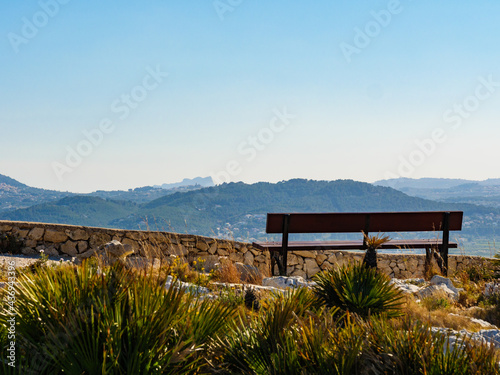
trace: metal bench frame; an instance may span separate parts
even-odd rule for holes
[[[436,257],[443,274],[447,275],[448,265],[448,248],[458,248],[457,242],[450,242],[449,234],[450,230],[462,230],[463,211],[424,211],[420,212],[375,212],[353,213],[267,213],[266,233],[282,234],[282,242],[254,242],[253,246],[262,250],[267,250],[271,252],[271,271],[274,275],[275,264],[277,263],[280,275],[286,275],[287,255],[288,251],[299,250],[367,250],[366,237],[370,233],[403,232],[438,231],[442,233],[441,239],[390,240],[380,246],[380,249],[425,249],[428,257],[432,250],[438,250],[440,256]],[[363,232],[363,241],[289,241],[289,234],[294,233],[354,233]]]

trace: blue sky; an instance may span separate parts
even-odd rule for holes
[[[500,92],[500,3],[493,1],[460,1],[400,0],[360,2],[346,1],[259,1],[237,0],[203,1],[135,1],[27,0],[2,4],[0,15],[0,124],[3,136],[0,151],[0,173],[37,187],[80,192],[128,188],[172,182],[197,176],[213,176],[217,181],[272,182],[294,178],[330,180],[344,178],[370,182],[389,177],[439,177],[481,179],[498,177],[500,126],[499,110]]]

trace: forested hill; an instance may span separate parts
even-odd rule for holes
[[[10,211],[16,209],[29,207],[33,205],[56,200],[72,195],[72,193],[41,189],[28,186],[9,177],[0,174],[0,212]]]
[[[265,214],[269,212],[334,212],[448,210],[463,210],[465,214],[463,235],[493,237],[496,233],[496,224],[500,218],[500,210],[467,204],[440,203],[410,196],[393,189],[350,180],[324,181],[316,181],[297,179],[276,183],[258,183],[254,184],[232,183],[186,192],[180,192],[159,198],[147,203],[135,204],[128,202],[97,198],[84,200],[80,197],[71,197],[58,202],[48,203],[21,210],[17,210],[1,214],[0,219],[39,221],[133,229],[146,228],[184,232],[214,236],[232,236],[239,239],[250,240],[264,236]]]

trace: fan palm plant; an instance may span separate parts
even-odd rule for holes
[[[219,334],[223,334],[236,313],[234,309],[218,302],[197,300],[174,286],[167,290],[157,277],[136,274],[119,263],[101,270],[88,262],[78,267],[70,266],[53,268],[44,266],[34,275],[19,278],[20,289],[16,301],[18,349],[25,367],[17,369],[24,374],[60,374],[188,374],[197,373],[207,365],[206,353],[202,353]],[[4,324],[6,316],[0,313],[0,324]]]
[[[332,269],[316,274],[314,278],[316,284],[314,287],[314,291],[323,304],[329,307],[335,307],[344,312],[348,311],[359,315],[366,318],[370,315],[378,315],[383,314],[392,317],[401,315],[401,309],[403,302],[403,297],[402,292],[390,283],[390,278],[373,268],[367,268],[362,264],[349,264],[336,269]]]

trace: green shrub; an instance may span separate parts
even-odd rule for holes
[[[401,311],[403,300],[402,292],[390,283],[390,278],[375,269],[366,267],[362,264],[349,264],[336,269],[331,269],[315,275],[314,279],[317,283],[314,290],[319,299],[328,307],[336,307],[345,312],[355,313],[365,318],[371,315],[375,315],[384,314],[389,317],[393,317],[401,315]]]
[[[287,291],[285,295],[276,294],[266,307],[258,316],[253,319],[242,320],[238,325],[234,327],[231,333],[218,341],[216,350],[219,354],[220,362],[215,366],[214,370],[224,369],[227,373],[238,374],[303,374],[306,361],[301,352],[303,338],[301,334],[299,321],[314,311],[317,303],[313,294],[308,289],[300,289],[296,291]],[[321,350],[318,350],[318,355],[321,355]]]
[[[196,373],[207,364],[209,351],[203,352],[217,335],[223,333],[235,314],[232,309],[214,301],[198,301],[174,288],[165,289],[162,280],[148,276],[140,275],[126,269],[119,263],[109,268],[100,269],[95,264],[85,263],[81,266],[42,267],[34,274],[19,278],[20,288],[16,301],[18,353],[24,365],[18,368],[19,373],[50,374],[121,374],[179,374]],[[5,327],[8,316],[0,313],[0,324]]]
[[[450,300],[446,297],[442,296],[431,296],[429,297],[423,298],[421,302],[424,307],[429,311],[434,311],[440,309],[445,309],[450,308],[451,304]]]
[[[23,246],[23,242],[17,238],[17,236],[5,233],[0,233],[0,252],[2,252],[14,254],[20,254]]]

